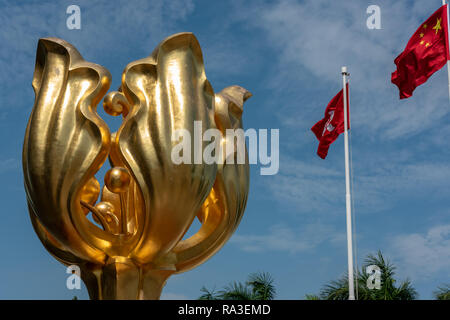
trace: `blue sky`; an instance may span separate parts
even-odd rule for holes
[[[280,129],[280,172],[273,176],[260,176],[258,166],[252,166],[250,194],[245,215],[236,233],[220,252],[197,269],[170,278],[161,298],[198,298],[202,286],[219,288],[233,280],[244,280],[250,272],[267,271],[274,276],[279,299],[303,299],[306,293],[317,293],[323,284],[342,275],[347,269],[345,226],[344,146],[342,137],[332,145],[326,161],[316,156],[317,142],[309,128],[321,118],[328,101],[341,89],[340,66],[347,65],[351,74],[350,94],[351,101],[354,196],[358,257],[360,264],[366,255],[380,249],[397,266],[400,279],[410,278],[423,300],[429,298],[438,285],[450,282],[450,166],[449,162],[450,108],[446,70],[442,69],[415,91],[412,98],[400,101],[397,89],[390,81],[394,58],[400,53],[418,26],[441,5],[441,1],[290,0],[272,1],[203,1],[161,0],[139,1],[6,1],[0,0],[0,69],[0,125],[1,147],[0,164],[2,216],[0,227],[0,299],[69,299],[74,295],[84,299],[88,298],[86,289],[70,291],[65,286],[66,277],[65,268],[47,253],[33,231],[27,212],[21,166],[21,153],[26,124],[34,102],[34,94],[31,86],[38,38],[50,36],[60,37],[73,44],[86,60],[105,66],[113,76],[112,90],[119,86],[122,69],[130,62],[148,56],[162,39],[176,32],[192,31],[202,46],[207,76],[216,92],[229,85],[242,85],[254,94],[246,103],[243,116],[245,128]],[[366,7],[375,3],[381,7],[381,30],[366,29]],[[80,5],[82,21],[81,30],[68,30],[66,8],[72,4]],[[108,120],[113,129],[118,126],[116,122]]]

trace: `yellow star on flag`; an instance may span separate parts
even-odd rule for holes
[[[441,20],[443,19],[439,18],[438,17],[436,24],[432,29],[434,29],[436,32],[436,34],[442,29],[441,24]]]
[[[427,47],[431,45],[428,41],[425,46]]]
[[[424,44],[424,40],[423,39],[420,43],[420,45],[423,45]]]
[[[423,27],[425,30],[427,28],[427,24],[424,24]]]
[[[420,33],[419,37],[420,35],[420,38],[422,38],[424,37],[424,33]]]

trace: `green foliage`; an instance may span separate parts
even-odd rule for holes
[[[361,270],[357,270],[357,276],[358,300],[415,300],[419,295],[408,278],[400,283],[395,278],[396,267],[390,262],[384,258],[381,251],[378,251],[376,255],[369,254],[365,260]],[[197,299],[202,300],[273,300],[276,294],[276,290],[273,284],[274,281],[271,275],[263,272],[250,274],[245,283],[237,282],[233,282],[218,291],[213,290],[209,290],[205,287],[201,288],[202,295]],[[305,300],[348,300],[349,295],[348,288],[348,276],[346,274],[340,278],[329,282],[323,286],[318,295],[312,294],[306,294]],[[367,281],[370,275],[366,271],[367,267],[371,265],[375,265],[379,267],[381,272],[381,289],[369,289],[367,286]],[[439,287],[433,294],[437,300],[450,300],[450,284],[446,284]]]
[[[226,286],[221,290],[217,292],[213,289],[212,291],[202,286],[201,292],[204,293],[197,299],[202,300],[273,300],[276,294],[276,290],[273,284],[273,279],[269,273],[254,273],[250,275],[245,283],[237,282],[233,282]]]
[[[434,292],[433,293],[435,299],[440,300],[450,300],[450,284],[447,284],[440,287]]]
[[[234,282],[224,288],[223,290],[219,291],[220,300],[255,300],[252,295],[252,291],[247,284],[243,284],[239,282]]]
[[[252,290],[252,297],[255,298],[250,300],[273,300],[276,292],[275,288],[273,284],[274,280],[269,273],[252,273],[248,279],[247,284]]]
[[[203,293],[198,299],[199,300],[220,300],[220,298],[218,294],[214,291],[214,289],[210,291],[205,287],[203,286],[200,291]]]
[[[358,300],[413,300],[417,298],[418,294],[408,279],[402,282],[397,286],[394,278],[396,267],[384,258],[380,250],[376,255],[369,254],[365,261],[361,271],[357,270],[357,278]],[[348,284],[348,275],[346,274],[338,280],[329,281],[321,290],[318,296],[311,295],[307,295],[306,299],[311,300],[311,297],[315,297],[322,300],[348,300],[349,295]],[[375,265],[379,267],[381,271],[381,289],[369,289],[367,286],[367,280],[370,275],[365,272],[368,265]]]

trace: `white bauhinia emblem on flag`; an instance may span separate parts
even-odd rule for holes
[[[324,135],[326,130],[330,132],[334,130],[336,128],[332,125],[331,124],[332,119],[333,121],[334,111],[330,111],[329,113],[330,117],[327,122],[325,126],[324,127],[323,134],[321,135]]]

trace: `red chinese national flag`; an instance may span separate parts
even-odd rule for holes
[[[409,41],[405,49],[394,61],[397,67],[396,71],[392,73],[391,82],[398,86],[400,93],[400,99],[411,97],[416,87],[426,82],[429,77],[435,72],[443,67],[449,59],[447,9],[447,3],[439,9],[421,25]]]
[[[322,159],[326,158],[330,144],[336,140],[340,134],[344,132],[344,112],[343,93],[342,89],[329,103],[325,111],[325,115],[323,119],[317,122],[311,129],[316,136],[319,141],[319,145],[317,153]],[[347,102],[347,109],[348,129],[350,128],[349,115],[349,108]],[[347,84],[347,98],[348,96],[348,82]]]

